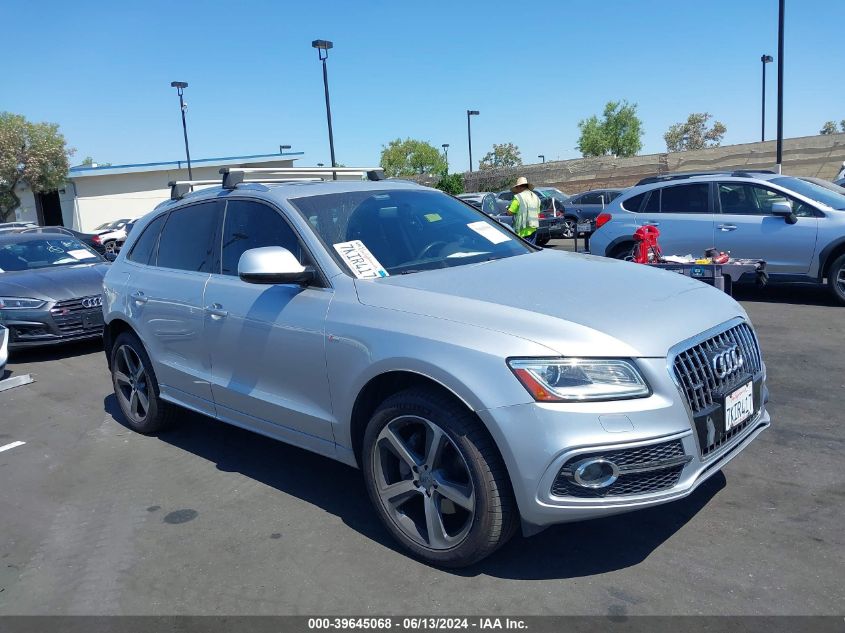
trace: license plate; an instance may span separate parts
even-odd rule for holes
[[[82,325],[84,329],[92,329],[100,327],[103,327],[104,323],[103,317],[101,313],[94,313],[96,314],[83,315],[82,320]]]
[[[751,417],[754,411],[753,396],[753,387],[752,382],[748,382],[725,397],[725,432],[729,431]]]
[[[578,222],[576,225],[576,230],[579,232],[592,232],[592,222]]]

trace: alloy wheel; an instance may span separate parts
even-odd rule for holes
[[[118,250],[117,249],[117,245],[116,241],[109,241],[104,244],[104,248],[106,253],[117,254]]]
[[[838,271],[835,283],[836,283],[841,294],[845,297],[845,266],[842,266]]]
[[[142,423],[146,418],[149,411],[149,380],[143,364],[137,352],[130,345],[122,345],[117,351],[113,373],[116,387],[116,393],[124,413],[136,423]]]
[[[576,228],[576,221],[569,219],[565,219],[563,226],[563,238],[567,239],[571,239],[574,237]]]
[[[446,550],[457,546],[464,541],[471,529],[475,515],[476,497],[468,465],[457,446],[442,428],[429,420],[416,416],[400,416],[389,422],[379,434],[372,455],[372,469],[380,502],[394,525],[415,543],[434,550]]]

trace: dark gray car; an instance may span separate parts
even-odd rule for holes
[[[9,329],[9,349],[101,337],[103,328],[102,306],[102,281],[108,266],[106,261],[100,255],[71,236],[60,234],[14,234],[0,236],[0,324]]]

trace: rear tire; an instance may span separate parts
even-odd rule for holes
[[[563,239],[572,239],[576,236],[577,222],[574,218],[565,218],[564,222],[564,226],[562,236]]]
[[[172,423],[175,407],[161,400],[157,381],[149,358],[141,342],[135,334],[125,331],[116,338],[111,351],[111,369],[114,391],[119,405],[129,427],[142,434],[151,434],[163,430]]]
[[[535,244],[540,247],[542,247],[546,245],[550,240],[551,239],[547,237],[545,238],[539,238],[536,242]]]
[[[629,261],[633,258],[633,251],[635,246],[633,242],[626,242],[613,248],[608,255],[610,258]]]
[[[481,560],[506,542],[515,532],[518,522],[518,514],[506,468],[487,430],[463,405],[433,390],[422,388],[411,388],[390,396],[376,410],[365,432],[362,455],[362,465],[367,491],[379,517],[396,540],[413,555],[429,563],[445,567],[463,567]]]
[[[845,305],[845,254],[841,255],[833,262],[828,270],[827,277],[828,288],[835,299],[840,305]]]

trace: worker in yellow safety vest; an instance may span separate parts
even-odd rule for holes
[[[531,243],[535,243],[537,230],[539,226],[539,215],[541,203],[539,197],[533,192],[534,186],[524,177],[519,177],[511,190],[515,194],[508,208],[508,212],[514,216],[514,230],[521,237]]]

